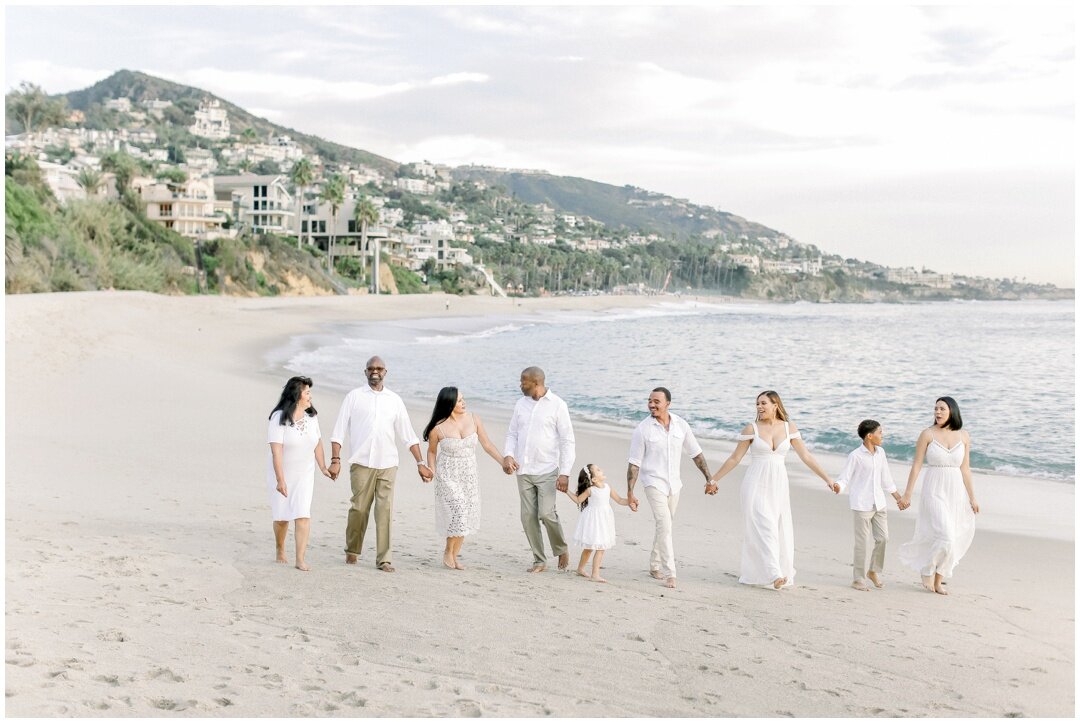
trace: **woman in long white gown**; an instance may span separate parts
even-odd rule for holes
[[[757,420],[743,428],[735,450],[710,480],[706,493],[715,494],[717,482],[738,465],[749,448],[752,459],[741,483],[741,505],[744,518],[744,536],[741,555],[740,583],[751,585],[770,585],[775,589],[793,585],[795,573],[793,531],[788,478],[785,463],[786,452],[793,448],[804,463],[836,494],[840,489],[822,468],[806,447],[796,426],[790,421],[779,395],[771,390],[760,393],[756,400]]]
[[[902,563],[918,572],[926,589],[944,595],[948,594],[941,580],[951,577],[957,564],[969,548],[975,532],[975,515],[979,513],[979,506],[975,498],[970,470],[970,439],[968,433],[961,430],[963,424],[958,405],[952,397],[944,396],[936,399],[933,425],[923,430],[917,441],[915,455],[902,502],[909,505],[917,479],[921,478],[923,482],[914,538],[900,547],[899,554]]]
[[[502,467],[502,456],[487,435],[479,416],[466,412],[464,399],[456,387],[443,387],[438,395],[431,419],[423,431],[423,440],[428,441],[427,466],[434,471],[436,526],[440,535],[446,538],[443,560],[445,567],[458,570],[465,569],[457,559],[466,536],[479,530],[481,508],[476,459],[476,442]]]

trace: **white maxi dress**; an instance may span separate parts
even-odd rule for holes
[[[754,434],[738,436],[740,440],[752,440],[750,445],[751,461],[742,481],[741,502],[744,519],[744,536],[741,553],[740,583],[751,585],[772,585],[777,578],[787,578],[784,587],[792,586],[795,574],[793,530],[788,477],[784,459],[791,446],[791,440],[800,438],[800,433],[790,434],[789,424],[785,421],[785,437],[774,450],[759,434],[756,423],[752,423]]]
[[[900,547],[899,556],[902,563],[926,578],[937,573],[946,578],[951,577],[957,564],[970,547],[975,531],[975,515],[972,511],[960,468],[965,458],[964,442],[959,442],[949,450],[936,440],[931,440],[926,450],[924,467],[920,472],[921,486],[919,510],[913,539]]]
[[[272,451],[268,448],[267,484],[274,521],[290,521],[301,518],[309,518],[313,494],[316,465],[314,451],[321,438],[318,418],[306,414],[293,424],[280,425],[281,412],[277,411],[272,414],[268,424],[268,442],[283,444],[282,462],[288,497],[282,496],[276,489],[277,483],[273,465]]]

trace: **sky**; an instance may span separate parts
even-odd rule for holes
[[[250,6],[9,7],[5,9],[5,89],[30,80],[52,94],[84,88],[125,67],[204,89],[277,123],[399,160],[532,168],[621,185],[629,184],[717,207],[832,252],[890,265],[1075,286],[1075,16],[1069,5],[984,7],[633,6],[561,7],[499,6],[330,7]]]

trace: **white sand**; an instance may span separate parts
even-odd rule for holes
[[[395,493],[394,575],[373,569],[373,525],[359,566],[345,567],[342,553],[348,481],[317,480],[307,574],[275,563],[265,481],[265,419],[287,374],[265,366],[265,352],[324,321],[439,315],[442,297],[279,299],[173,298],[137,293],[7,296],[6,712],[14,716],[216,715],[755,716],[1072,716],[1074,712],[1074,567],[1072,486],[977,476],[984,514],[972,548],[959,567],[948,598],[924,592],[897,562],[896,549],[911,536],[915,511],[891,512],[885,591],[855,592],[850,584],[851,524],[846,498],[832,496],[791,456],[798,588],[777,593],[736,584],[739,552],[738,469],[707,499],[691,464],[675,530],[680,589],[668,592],[645,574],[653,522],[645,500],[638,514],[616,507],[619,545],[605,557],[605,586],[568,573],[525,574],[530,558],[518,518],[517,487],[482,456],[483,530],[464,544],[464,573],[442,569],[430,489],[404,464]],[[625,430],[577,424],[579,459],[605,466],[621,492],[628,441]],[[529,300],[513,312],[642,304],[640,299]],[[506,313],[505,299],[453,299],[454,314]],[[323,435],[328,436],[341,398],[315,383]],[[558,506],[569,536],[578,513],[564,496]],[[502,443],[505,415],[486,418],[497,444]],[[730,446],[707,445],[715,469]],[[412,407],[414,427],[420,428],[431,408]]]

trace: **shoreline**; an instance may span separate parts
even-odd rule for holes
[[[442,570],[431,490],[404,464],[395,487],[392,576],[373,569],[373,530],[358,566],[344,566],[341,551],[349,484],[316,479],[307,574],[275,563],[265,480],[265,419],[284,380],[265,357],[276,345],[325,321],[431,317],[442,308],[442,298],[242,299],[163,297],[131,291],[7,298],[8,409],[25,411],[7,427],[6,551],[7,711],[10,715],[407,716],[1065,716],[1074,715],[1074,545],[1070,542],[982,529],[943,597],[925,592],[897,562],[897,548],[912,535],[914,515],[890,510],[885,590],[862,593],[850,589],[851,517],[847,502],[815,484],[797,459],[788,459],[796,540],[796,588],[778,593],[739,585],[739,471],[724,479],[715,498],[700,494],[701,475],[684,459],[686,493],[674,528],[680,587],[668,592],[646,575],[653,523],[646,503],[638,513],[616,508],[617,546],[604,558],[606,586],[552,571],[530,576],[514,481],[481,456],[482,529],[464,543],[465,572]],[[579,463],[599,463],[618,487],[628,442],[622,430],[575,419]],[[343,394],[317,385],[315,399],[325,443]],[[627,684],[582,691],[581,670],[615,670]],[[601,307],[588,299],[524,304],[530,312]],[[451,300],[472,315],[496,313],[499,300]],[[563,494],[556,503],[569,537],[578,515]],[[497,410],[485,411],[494,444],[501,447],[504,429]],[[431,407],[411,403],[413,427],[421,427]]]

